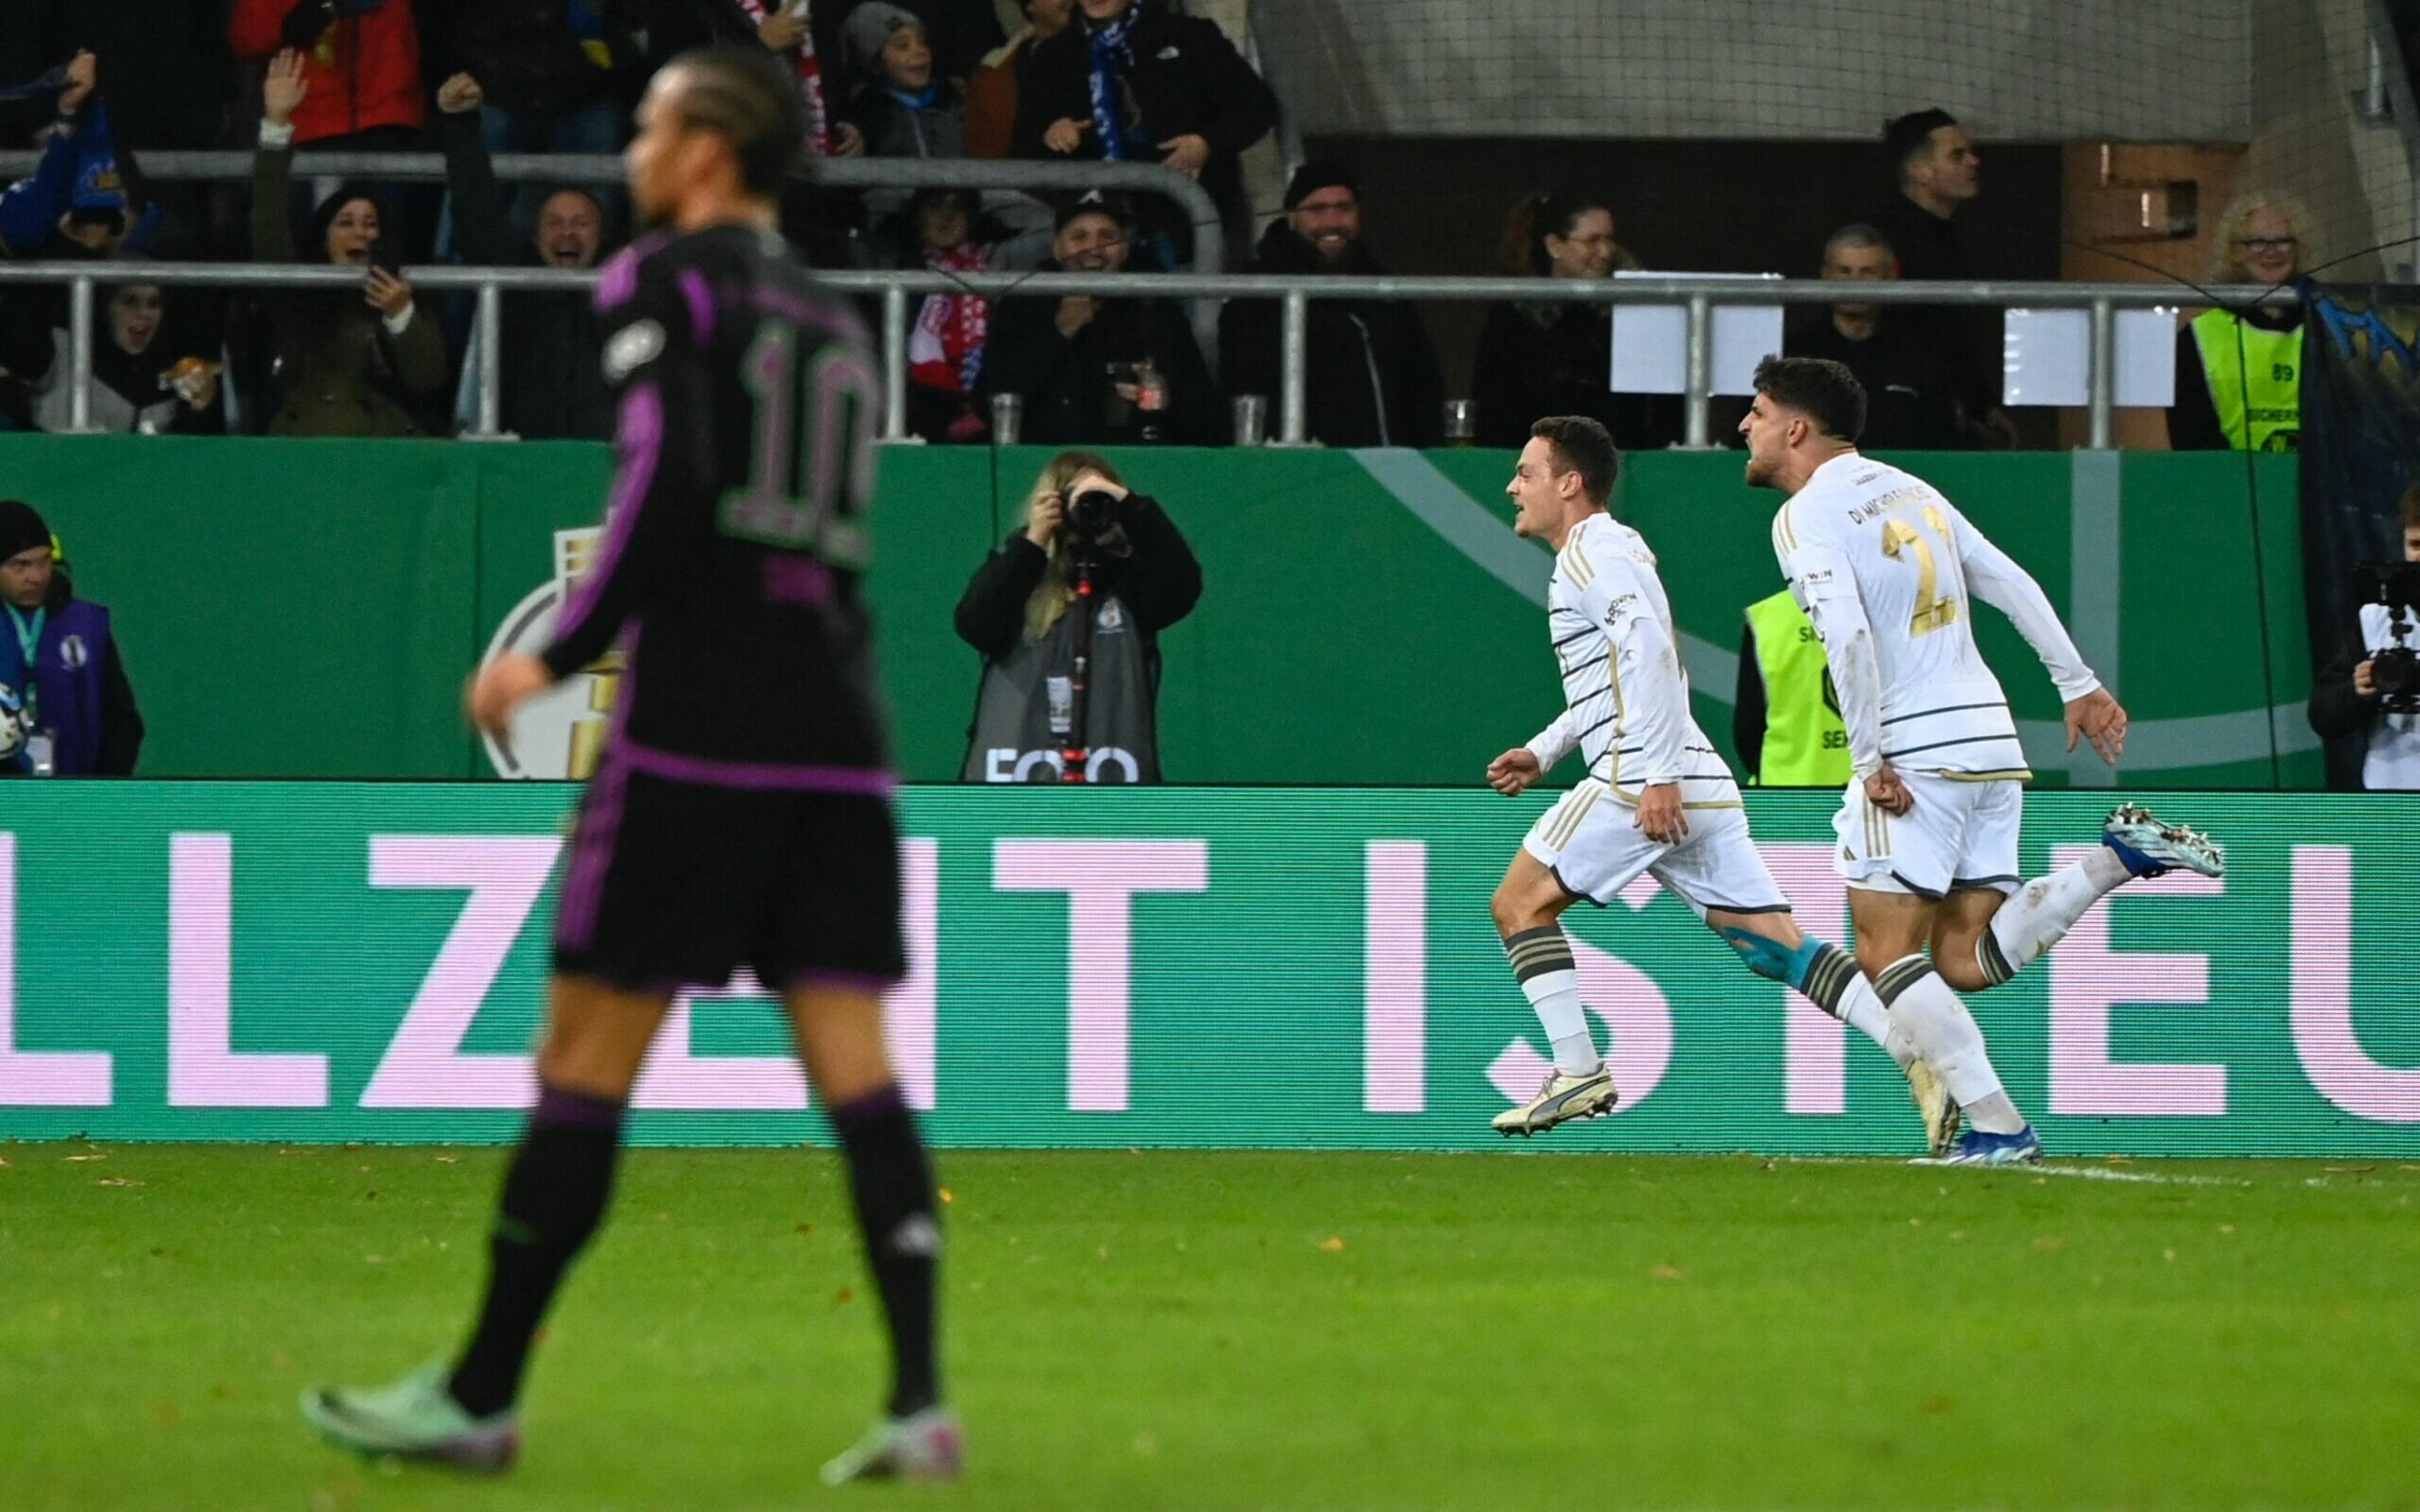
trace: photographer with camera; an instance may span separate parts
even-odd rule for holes
[[[2367,570],[2360,611],[2360,648],[2319,671],[2310,697],[2307,715],[2314,731],[2327,740],[2366,735],[2360,784],[2366,791],[2420,791],[2420,483],[2413,484],[2400,498],[2403,563]]]
[[[1028,501],[1027,523],[978,569],[955,609],[955,630],[985,661],[962,781],[1156,783],[1162,779],[1156,745],[1156,704],[1161,668],[1156,635],[1189,613],[1202,594],[1202,568],[1183,536],[1156,501],[1128,490],[1108,461],[1091,453],[1067,450],[1045,466]]]

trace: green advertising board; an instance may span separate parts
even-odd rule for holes
[[[150,730],[145,776],[459,779],[492,773],[458,717],[460,681],[503,628],[544,605],[557,579],[560,535],[598,522],[610,459],[599,445],[31,436],[0,438],[0,493],[35,501],[64,536],[83,593],[110,607]],[[1172,781],[1309,785],[1463,785],[1560,709],[1542,611],[1550,554],[1511,534],[1505,452],[1160,450],[1113,454],[1134,486],[1161,499],[1203,561],[1202,605],[1162,639],[1161,744]],[[2301,713],[2308,687],[2293,456],[2102,453],[1925,455],[1907,459],[2036,575],[2134,717],[2125,779],[2131,786],[2317,787],[2318,747]],[[882,456],[870,594],[880,619],[882,668],[905,775],[949,781],[960,771],[981,662],[952,630],[954,605],[983,556],[1015,527],[1047,450],[889,446]],[[1658,550],[1701,724],[1728,757],[1744,608],[1779,586],[1767,535],[1777,496],[1745,486],[1738,454],[1664,452],[1628,457],[1615,506]],[[2008,687],[2043,783],[2107,783],[2109,775],[2058,748],[2056,699],[2027,648],[1999,615],[1978,614],[1983,648]]]
[[[1466,1149],[1495,1145],[1487,1118],[1536,1086],[1541,1041],[1488,918],[1487,897],[1546,795],[1432,791],[992,789],[909,788],[902,800],[909,974],[886,1004],[895,1064],[937,1142],[956,1147],[1229,1147]],[[0,822],[0,1137],[401,1142],[504,1140],[527,1100],[567,785],[129,783],[11,783]],[[2224,882],[2180,876],[2131,885],[2090,912],[2049,956],[1974,1004],[2010,1089],[2056,1152],[2420,1158],[2420,1015],[2411,1005],[2411,942],[2420,935],[2420,798],[2196,794],[2162,801],[2230,846]],[[1555,1132],[1559,1149],[1914,1154],[1921,1138],[1900,1078],[1880,1050],[1737,964],[1679,901],[1642,882],[1610,907],[1568,915],[1583,990],[1625,1095],[1616,1117]],[[640,1083],[632,1137],[656,1144],[775,1144],[824,1138],[772,1010],[747,983],[682,1002]],[[1759,840],[1810,933],[1845,937],[1825,795],[1753,795]],[[2052,792],[2029,802],[2024,865],[2039,872],[2095,841],[2105,798]]]

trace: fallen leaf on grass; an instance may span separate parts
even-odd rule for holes
[[[137,1180],[113,1177],[99,1179],[95,1184],[106,1187],[139,1187],[144,1183]]]
[[[1650,1273],[1653,1278],[1661,1280],[1672,1280],[1683,1277],[1683,1270],[1668,1264],[1659,1264]]]
[[[2236,1227],[2231,1224],[2223,1224],[2218,1226],[2218,1231],[2223,1234],[2233,1234],[2236,1230]]]
[[[1956,1405],[1954,1398],[1943,1394],[1933,1394],[1925,1397],[1920,1404],[1921,1410],[1928,1414],[1943,1414],[1953,1411]]]
[[[2164,1249],[2163,1255],[2164,1261],[2174,1262],[2178,1257],[2178,1252],[2172,1248]]]
[[[88,1153],[86,1154],[72,1154],[62,1157],[66,1162],[78,1163],[105,1161],[107,1157],[105,1153]]]
[[[1341,1236],[1330,1236],[1321,1242],[1318,1247],[1325,1253],[1342,1253],[1347,1245]]]
[[[794,1232],[803,1235],[814,1233],[814,1224],[806,1222],[800,1222],[795,1225]]]
[[[941,1187],[937,1190],[939,1199],[945,1206],[954,1203],[954,1199],[953,1192],[948,1187]]]
[[[832,1298],[832,1303],[835,1306],[847,1304],[853,1300],[854,1294],[853,1289],[845,1286],[837,1289]]]
[[[2033,1240],[2033,1247],[2047,1252],[2054,1252],[2063,1249],[2065,1242],[2063,1238],[2055,1236],[2041,1236]]]

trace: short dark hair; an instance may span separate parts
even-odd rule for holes
[[[2400,500],[2400,512],[2403,528],[2407,530],[2420,529],[2420,481],[2416,481],[2405,490]]]
[[[1586,498],[1602,506],[1609,501],[1620,472],[1620,452],[1606,427],[1593,418],[1568,415],[1544,417],[1532,424],[1531,436],[1548,441],[1563,471],[1578,472]]]
[[[1868,409],[1867,394],[1850,369],[1840,363],[1825,359],[1768,356],[1760,363],[1752,378],[1756,390],[1776,403],[1803,412],[1824,435],[1854,444],[1864,428]]]
[[[804,163],[807,146],[806,113],[796,81],[765,49],[713,46],[679,54],[665,67],[682,71],[685,85],[672,105],[690,126],[724,136],[733,148],[744,188],[755,194],[769,194]]]
[[[1900,116],[1886,122],[1883,137],[1884,147],[1890,169],[1896,178],[1903,180],[1909,164],[1918,154],[1931,149],[1932,133],[1939,130],[1959,125],[1957,119],[1945,110],[1933,107]]]

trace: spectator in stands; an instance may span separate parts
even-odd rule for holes
[[[77,54],[67,66],[48,137],[33,174],[0,192],[0,255],[28,258],[43,256],[48,244],[66,232],[66,221],[85,178],[92,102],[98,81],[96,58],[89,52]]]
[[[974,294],[956,291],[925,295],[910,332],[908,343],[908,426],[912,433],[930,441],[981,441],[988,433],[988,423],[976,408],[990,332],[991,301]],[[908,202],[903,216],[918,240],[910,265],[956,273],[985,271],[992,266],[989,248],[977,239],[978,200],[970,190],[920,190]]]
[[[235,0],[228,36],[238,57],[259,60],[288,53],[302,59],[304,89],[290,124],[294,145],[369,150],[415,150],[424,123],[426,92],[420,67],[421,48],[412,0],[384,0],[374,6],[356,0]]]
[[[225,412],[219,402],[218,344],[208,321],[172,319],[168,299],[159,285],[133,284],[104,290],[93,348],[89,424],[102,431],[145,433],[219,434],[225,430]],[[71,415],[70,332],[60,328],[51,332],[47,364],[37,372],[10,368],[32,382],[35,424],[46,431],[67,430]]]
[[[1199,180],[1229,220],[1244,210],[1238,157],[1273,129],[1278,116],[1275,95],[1212,21],[1182,15],[1165,0],[1078,0],[1076,23],[1033,45],[1023,58],[1014,149],[1019,158],[1161,162]],[[1191,227],[1181,218],[1155,224],[1181,258],[1190,255]]]
[[[481,93],[479,121],[488,153],[612,153],[618,150],[627,135],[625,101],[643,84],[646,66],[632,30],[644,20],[621,0],[472,0],[455,8],[448,55],[456,70],[477,81]]]
[[[1793,323],[1785,343],[1788,355],[1830,359],[1848,366],[1869,396],[1867,424],[1857,442],[1864,449],[1956,449],[1975,443],[1962,432],[1953,378],[1939,344],[1926,338],[1907,310],[1870,303],[1841,303]],[[1852,224],[1836,231],[1823,247],[1821,277],[1843,282],[1891,281],[1899,276],[1893,251],[1880,231],[1865,224]]]
[[[1059,781],[1061,749],[1072,741],[1091,750],[1090,780],[1100,782],[1159,782],[1156,709],[1161,671],[1157,635],[1187,615],[1202,593],[1202,568],[1187,541],[1156,501],[1129,491],[1108,461],[1088,452],[1069,451],[1055,456],[1039,474],[1028,501],[1025,525],[979,567],[955,609],[955,630],[985,660],[962,780],[990,782]],[[1079,564],[1090,569],[1096,597],[1090,637],[1087,709],[1079,731],[1068,697],[1080,617],[1068,613],[1077,602]]]
[[[1076,0],[1023,0],[1022,10],[1027,22],[999,48],[985,55],[968,77],[966,138],[970,156],[990,159],[1009,157],[1014,150],[1018,97],[1018,79],[1034,45],[1065,29],[1073,20]]]
[[[2221,215],[2211,271],[2219,283],[2258,283],[2277,290],[2247,311],[2211,309],[2182,327],[2177,338],[2175,395],[2166,424],[2174,450],[2299,450],[2303,304],[2288,286],[2299,277],[2314,240],[2312,216],[2299,200],[2272,191],[2257,190],[2240,194]]]
[[[2315,673],[2306,714],[2314,732],[2328,741],[2363,739],[2360,788],[2366,791],[2420,791],[2420,717],[2400,699],[2394,709],[2386,706],[2377,676],[2379,656],[2396,650],[2408,656],[2420,648],[2420,634],[2407,615],[2399,629],[2386,604],[2374,602],[2361,605],[2353,635],[2342,655]],[[2420,482],[2409,486],[2400,499],[2401,553],[2405,563],[2420,563]]]
[[[847,114],[870,156],[954,159],[966,156],[964,107],[954,85],[936,73],[935,57],[923,23],[908,10],[880,1],[855,8],[845,24],[844,53],[861,83]]]
[[[0,501],[0,616],[12,633],[0,636],[0,683],[16,694],[32,738],[13,761],[0,764],[0,775],[80,776],[132,776],[146,732],[111,627],[108,609],[75,596],[56,538],[39,514],[23,501]]]
[[[601,370],[602,328],[592,299],[585,291],[507,291],[503,295],[500,405],[503,427],[525,439],[611,439],[614,409]],[[483,266],[535,265],[562,270],[586,270],[597,267],[605,252],[606,211],[597,196],[580,188],[558,189],[541,202],[534,237],[517,236],[482,134],[480,83],[468,75],[456,75],[442,85],[438,96],[440,138],[454,202],[458,241],[467,261]]]
[[[1490,308],[1481,334],[1470,385],[1476,403],[1476,440],[1480,445],[1518,449],[1528,440],[1532,422],[1544,415],[1578,414],[1598,420],[1622,448],[1662,447],[1680,440],[1678,409],[1663,396],[1612,393],[1609,306],[1559,301],[1501,302]],[[1516,205],[1498,249],[1504,270],[1514,276],[1602,281],[1618,269],[1637,269],[1640,261],[1618,241],[1613,211],[1599,200],[1575,194],[1535,194]]]
[[[1867,223],[1878,228],[1893,250],[1900,277],[1924,281],[1969,280],[1974,274],[1952,222],[1960,208],[1979,196],[1979,157],[1965,131],[1949,113],[1934,107],[1896,117],[1885,127],[1885,147],[1898,189]],[[2001,448],[2016,445],[2016,430],[2000,405],[1999,314],[1984,307],[1904,307],[1903,315],[1941,348],[1968,429]]]
[[[707,0],[719,14],[714,33],[718,40],[732,40],[731,21],[740,19],[745,32],[776,54],[794,71],[808,116],[808,149],[814,157],[852,157],[862,153],[865,145],[856,127],[840,117],[838,81],[830,76],[825,60],[832,55],[830,48],[820,45],[804,6],[793,0]]]
[[[1438,361],[1416,306],[1406,301],[1319,299],[1309,302],[1306,407],[1311,438],[1331,446],[1432,446],[1442,430],[1443,380]],[[1378,275],[1386,270],[1362,244],[1362,209],[1356,173],[1340,163],[1314,161],[1295,172],[1284,196],[1285,217],[1268,226],[1247,270],[1253,273]],[[1222,386],[1227,393],[1264,395],[1274,410],[1280,393],[1280,307],[1277,301],[1235,300],[1224,306],[1219,323]]]
[[[282,436],[390,436],[417,434],[427,429],[419,411],[444,388],[448,377],[446,348],[434,318],[416,305],[411,284],[384,262],[389,253],[380,235],[381,210],[375,194],[365,186],[346,183],[322,201],[312,220],[308,247],[315,257],[365,271],[360,295],[345,289],[304,289],[278,297],[273,311],[274,384],[280,391],[269,430]],[[264,83],[264,116],[255,159],[253,232],[256,258],[266,263],[297,262],[296,239],[287,208],[295,113],[310,94],[305,60],[290,51],[273,58]]]
[[[813,22],[820,45],[829,56],[843,51],[845,35],[859,10],[870,5],[886,4],[906,9],[917,19],[936,56],[936,76],[962,85],[988,51],[1001,44],[1006,36],[993,0],[813,0]]]
[[[1000,301],[998,321],[987,349],[982,386],[988,393],[1012,393],[1023,396],[1023,441],[1033,444],[1217,443],[1223,433],[1218,393],[1181,304],[1171,300],[1138,296],[1111,298],[1015,299]],[[1094,193],[1068,205],[1059,215],[1051,258],[1042,270],[1113,273],[1126,269],[1131,248],[1131,215],[1123,201]]]

